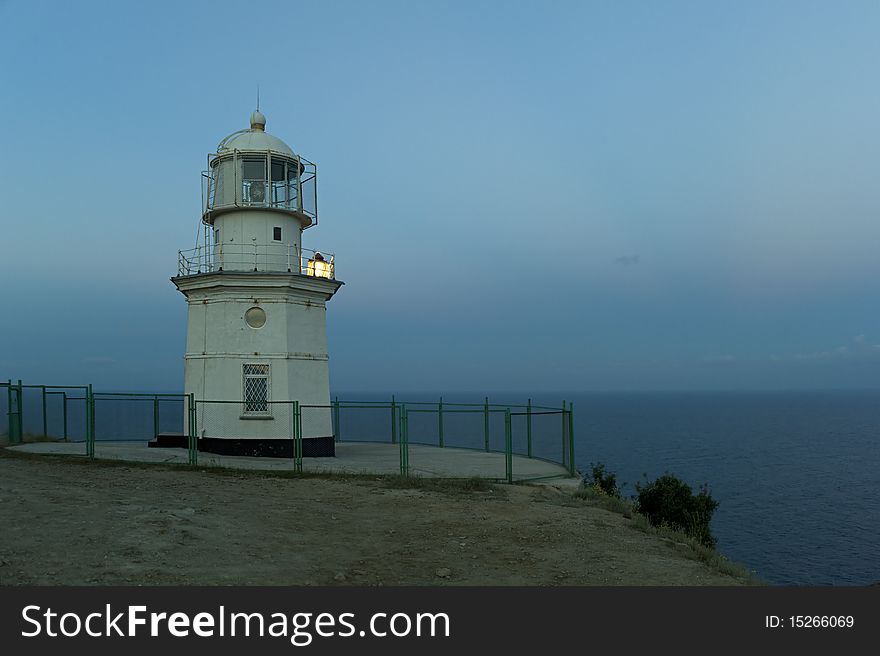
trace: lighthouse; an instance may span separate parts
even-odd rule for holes
[[[228,135],[207,158],[207,168],[202,174],[202,214],[196,248],[178,253],[178,275],[171,280],[187,300],[188,312],[184,375],[184,391],[196,400],[196,430],[201,450],[230,455],[290,457],[291,401],[304,406],[301,431],[303,456],[334,456],[334,440],[330,406],[328,355],[326,332],[326,305],[343,283],[335,278],[336,258],[331,252],[303,249],[303,232],[318,225],[316,165],[293,151],[284,141],[266,132],[266,118],[258,109],[250,116],[250,127]]]

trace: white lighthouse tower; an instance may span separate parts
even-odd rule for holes
[[[328,356],[325,321],[326,303],[343,283],[335,279],[335,256],[302,248],[303,231],[317,224],[316,166],[294,152],[285,142],[265,132],[266,118],[258,109],[250,117],[250,128],[233,133],[221,141],[215,153],[209,154],[207,170],[203,174],[203,225],[197,248],[179,253],[178,275],[171,280],[188,300],[188,322],[184,374],[185,392],[197,399],[197,431],[200,449],[225,454],[264,456],[291,456],[291,400],[310,407],[302,418],[303,456],[334,455],[334,441],[330,407]]]

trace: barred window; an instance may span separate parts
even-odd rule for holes
[[[243,409],[244,414],[269,414],[269,380],[270,364],[243,364],[243,396],[244,400]]]

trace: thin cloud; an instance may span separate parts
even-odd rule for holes
[[[634,266],[640,264],[640,254],[634,254],[632,255],[622,255],[615,258],[614,263],[621,266]]]
[[[853,337],[850,344],[822,351],[795,354],[792,358],[796,361],[828,361],[850,359],[873,358],[880,354],[880,344],[871,344],[862,333]]]

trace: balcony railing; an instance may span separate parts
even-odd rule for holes
[[[335,279],[335,254],[306,249],[298,249],[294,244],[249,244],[219,243],[178,252],[178,276],[182,276],[227,271],[287,272],[316,277]]]

